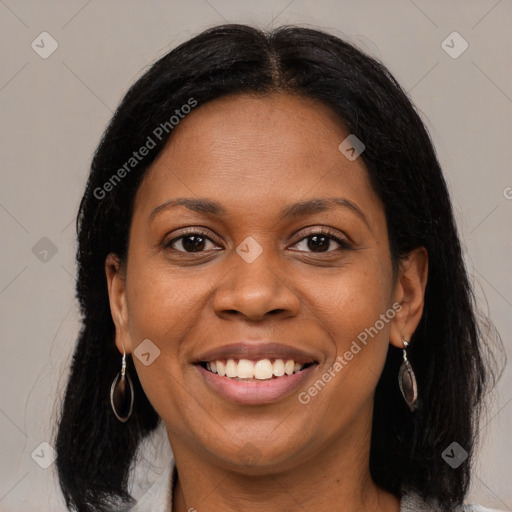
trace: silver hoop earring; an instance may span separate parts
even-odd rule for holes
[[[404,346],[403,349],[403,361],[400,368],[398,379],[400,390],[410,410],[412,411],[416,410],[418,397],[416,377],[412,368],[408,360],[406,351],[409,344],[407,341],[401,338]]]
[[[110,392],[110,400],[112,409],[115,415],[120,422],[125,423],[130,417],[132,413],[134,400],[134,392],[131,379],[126,369],[126,353],[123,346],[123,353],[121,370],[116,376],[112,384]]]

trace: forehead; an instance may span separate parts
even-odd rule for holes
[[[317,155],[323,154],[323,160],[333,161],[339,157],[338,144],[349,134],[340,119],[323,103],[304,97],[276,93],[264,95],[254,95],[242,94],[232,95],[209,102],[191,112],[175,129],[167,146],[160,156],[161,160],[168,160],[185,148],[189,152],[187,156],[190,163],[204,163],[205,158],[212,164],[210,160],[214,155],[220,158],[228,156],[241,164],[257,155],[261,163],[274,160],[277,154],[283,164],[291,160],[298,160],[302,162],[301,168]],[[191,145],[197,150],[190,153]],[[262,164],[257,170],[264,169]]]
[[[281,206],[310,197],[344,195],[364,208],[370,219],[382,213],[380,203],[370,184],[366,168],[361,158],[351,161],[337,148],[349,134],[339,117],[324,104],[304,97],[281,94],[262,95],[232,95],[198,106],[176,126],[166,146],[147,172],[137,195],[136,210],[145,214],[170,198],[184,196],[209,197],[224,203],[235,212],[257,209],[263,205]]]

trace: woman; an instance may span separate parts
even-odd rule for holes
[[[381,64],[335,36],[311,29],[285,26],[268,34],[247,26],[229,25],[209,29],[160,58],[128,91],[96,150],[78,218],[78,294],[84,322],[74,356],[56,442],[60,483],[69,508],[81,510],[261,511],[318,510],[371,511],[453,510],[463,504],[467,491],[481,399],[490,379],[446,185],[427,131],[401,87]],[[130,465],[141,441],[163,421],[174,457],[166,472],[137,506],[130,499],[127,487]]]

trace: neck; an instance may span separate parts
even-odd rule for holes
[[[243,510],[250,512],[267,512],[271,503],[274,512],[287,512],[291,510],[342,510],[346,512],[364,512],[368,511],[399,512],[400,504],[396,496],[378,487],[371,478],[369,470],[369,456],[371,415],[369,424],[354,424],[350,433],[337,437],[335,441],[324,445],[313,457],[287,468],[261,467],[257,474],[245,474],[226,468],[193,450],[171,435],[169,437],[175,458],[178,474],[173,500],[173,512],[186,512],[190,510],[200,510],[231,512]]]

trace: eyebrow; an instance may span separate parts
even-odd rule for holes
[[[345,198],[337,198],[316,198],[297,202],[284,208],[280,213],[280,219],[293,218],[301,218],[316,213],[327,211],[337,207],[341,207],[350,211],[360,218],[366,225],[371,230],[368,220],[362,210],[353,202]],[[181,197],[168,200],[154,209],[150,215],[150,221],[161,212],[181,206],[185,206],[189,210],[199,213],[204,213],[212,215],[221,216],[226,215],[226,211],[221,204],[215,201],[204,198],[189,198]]]

